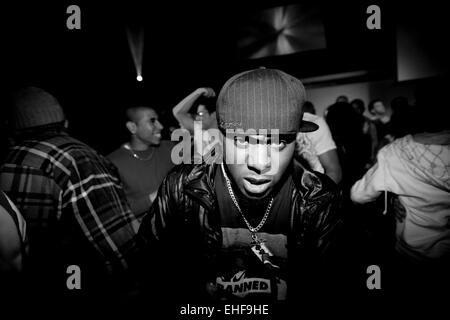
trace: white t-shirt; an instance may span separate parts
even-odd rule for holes
[[[324,118],[310,113],[305,112],[303,116],[303,120],[312,122],[318,125],[319,127],[316,131],[305,133],[299,132],[297,135],[296,151],[298,155],[306,160],[310,165],[312,170],[324,173],[324,169],[319,160],[318,156],[319,156],[331,150],[336,149],[336,145],[332,137],[331,132]]]

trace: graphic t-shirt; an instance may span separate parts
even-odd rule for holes
[[[264,240],[260,248],[253,245],[251,235],[241,215],[232,201],[227,189],[223,175],[221,170],[217,170],[215,187],[218,200],[223,238],[222,247],[216,264],[216,285],[222,293],[230,298],[251,298],[275,300],[285,300],[287,289],[287,234],[289,229],[290,201],[291,189],[293,185],[291,176],[287,177],[275,197],[267,220],[257,234],[259,240]],[[238,200],[242,211],[252,227],[257,226],[263,217],[270,199],[245,203]]]

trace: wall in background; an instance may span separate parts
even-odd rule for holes
[[[365,103],[367,108],[368,103],[373,99],[378,98],[382,99],[385,103],[389,103],[394,98],[398,96],[405,96],[408,100],[410,104],[414,103],[414,91],[416,84],[411,82],[398,82],[390,80],[384,80],[386,81],[363,82],[339,85],[332,85],[320,87],[306,87],[307,99],[313,103],[316,109],[317,114],[323,116],[325,109],[336,101],[336,98],[341,95],[346,95],[350,101],[357,98],[362,99]]]

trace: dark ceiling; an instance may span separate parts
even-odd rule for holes
[[[297,2],[280,0],[267,2],[257,1],[214,1],[192,4],[193,1],[184,1],[177,4],[171,1],[154,4],[154,1],[102,3],[63,1],[21,3],[2,10],[4,22],[8,31],[4,43],[8,54],[7,64],[8,76],[16,82],[36,81],[58,87],[65,84],[76,85],[119,86],[128,90],[136,86],[135,73],[126,37],[125,26],[143,25],[145,30],[145,45],[143,63],[144,85],[148,90],[157,89],[163,96],[154,99],[166,99],[165,93],[171,92],[173,87],[189,90],[200,85],[220,86],[224,79],[237,70],[262,65],[283,68],[301,78],[363,69],[377,71],[385,76],[395,70],[395,41],[391,18],[393,11],[386,3],[383,8],[383,29],[375,31],[366,29],[367,3],[336,1],[328,4],[318,1],[307,1],[318,6],[322,14],[327,45],[327,49],[310,51],[286,56],[245,61],[237,59],[236,44],[239,22],[245,20],[249,15],[263,9]],[[81,7],[82,30],[70,30],[66,29],[66,6],[76,3]]]

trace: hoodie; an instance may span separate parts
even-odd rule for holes
[[[377,155],[377,163],[358,181],[354,184],[351,190],[351,199],[357,203],[364,203],[375,200],[382,192],[391,192],[397,195],[406,212],[404,219],[397,220],[396,229],[397,242],[396,247],[397,251],[417,261],[435,260],[439,258],[449,258],[450,254],[450,153],[449,134],[445,132],[444,136],[438,134],[429,136],[418,143],[411,135],[401,138],[382,148]]]

